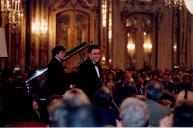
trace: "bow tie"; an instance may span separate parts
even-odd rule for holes
[[[94,65],[98,67],[100,66],[100,63],[95,63]]]

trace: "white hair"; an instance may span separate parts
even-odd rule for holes
[[[147,124],[149,117],[149,113],[147,107],[147,105],[142,101],[136,98],[126,98],[122,103],[120,107],[120,115],[119,115],[121,119],[121,122],[124,127],[136,127],[145,126]]]

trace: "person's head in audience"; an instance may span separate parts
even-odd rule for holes
[[[89,105],[78,105],[74,102],[77,102],[73,99],[67,99],[54,111],[53,116],[52,126],[55,127],[95,127],[102,126],[102,121],[99,119],[101,118],[95,110]]]
[[[181,70],[179,70],[177,74],[179,78],[182,78],[183,76],[183,71]]]
[[[141,82],[139,83],[144,84],[146,76],[144,73],[140,73],[138,76],[138,82]]]
[[[172,113],[167,116],[166,116],[160,120],[160,127],[193,127],[193,102],[187,99],[185,99],[180,101],[176,104],[176,105]]]
[[[191,78],[190,74],[186,73],[184,73],[183,76],[183,83],[186,84],[190,84],[191,82]]]
[[[16,109],[15,113],[16,113],[15,117],[16,115],[16,122],[25,121],[38,121],[39,119],[38,115],[37,114],[33,108],[32,104],[33,102],[32,97],[24,95],[25,94],[19,94],[17,97],[16,95],[17,99],[16,97],[17,103],[15,107]]]
[[[77,102],[77,104],[90,104],[90,101],[88,97],[81,89],[76,88],[72,88],[68,90],[64,93],[63,98],[63,100],[71,99],[75,99]]]
[[[147,98],[153,100],[158,101],[161,97],[163,95],[162,86],[161,82],[160,82],[156,80],[152,80],[146,84]]]
[[[182,79],[182,83],[180,85],[180,90],[186,90],[184,91],[191,90],[192,92],[192,87],[193,87],[191,83],[191,79],[189,74],[185,73],[184,72]]]
[[[111,81],[114,80],[115,77],[114,76],[113,72],[109,72],[111,71],[107,72],[107,81]]]
[[[111,91],[112,90],[108,90],[110,89],[105,86],[102,86],[96,93],[94,100],[95,105],[99,107],[109,107],[112,103],[113,97]]]
[[[128,71],[126,71],[124,75],[124,84],[127,85],[131,85],[129,84],[133,83],[133,81],[134,81],[130,72]]]
[[[152,80],[158,80],[159,78],[159,73],[156,71],[152,71],[154,72],[151,72],[150,76]]]
[[[47,108],[49,114],[49,118],[51,122],[52,120],[52,118],[51,118],[54,111],[59,105],[60,107],[60,105],[62,102],[62,96],[58,95],[53,95],[49,97],[48,101]]]
[[[120,112],[119,117],[120,117],[120,121],[117,121],[117,126],[120,127],[143,127],[148,125],[149,114],[146,104],[142,101],[136,98],[126,98],[121,104],[120,108]]]
[[[168,83],[171,79],[171,77],[170,73],[165,73],[164,75],[163,73],[162,80],[164,83]]]
[[[185,100],[183,101],[176,106],[173,113],[173,126],[176,127],[193,127],[193,106],[192,102],[187,101],[189,100]]]

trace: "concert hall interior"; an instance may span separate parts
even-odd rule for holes
[[[151,126],[172,127],[172,126],[183,127],[193,126],[193,35],[193,0],[0,0],[0,126],[17,127],[23,126],[56,127],[108,126],[127,127]],[[90,119],[81,116],[90,116]],[[64,110],[67,112],[65,116]],[[84,115],[80,115],[82,111]]]

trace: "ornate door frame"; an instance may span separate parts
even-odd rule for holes
[[[84,13],[89,15],[89,19],[90,23],[89,30],[90,34],[88,35],[90,40],[90,41],[94,41],[95,35],[94,37],[95,29],[95,22],[96,16],[95,18],[96,11],[91,9],[94,9],[89,7],[85,5],[81,0],[77,0],[71,1],[66,0],[66,2],[62,1],[59,1],[53,4],[53,2],[51,5],[49,11],[49,43],[49,52],[48,57],[51,58],[51,51],[54,46],[55,48],[56,42],[56,17],[59,13],[71,10],[72,11],[80,11],[84,12]],[[76,45],[74,44],[70,47],[75,47]],[[69,50],[68,48],[67,50]],[[92,21],[94,22],[91,22]]]

